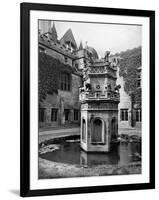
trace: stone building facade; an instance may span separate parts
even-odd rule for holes
[[[120,102],[118,108],[119,109],[118,116],[119,128],[126,127],[131,127],[131,111],[132,113],[131,109],[132,109],[131,97],[125,92],[124,87],[124,83],[125,85],[123,78],[124,77],[119,76],[119,66],[117,69],[117,84],[121,85],[120,92],[121,101]]]
[[[50,94],[46,96],[45,100],[39,102],[39,126],[42,127],[51,126],[55,127],[56,126],[60,126],[70,124],[80,124],[80,110],[79,93],[79,89],[82,85],[82,70],[89,60],[89,54],[92,48],[96,58],[98,56],[96,52],[93,48],[87,46],[83,49],[82,42],[78,48],[71,29],[68,29],[61,39],[59,39],[57,34],[55,24],[51,25],[51,21],[40,20],[39,23],[39,52],[44,53],[49,56],[58,60],[62,63],[71,67],[73,72],[70,75],[66,72],[61,72],[59,76],[59,86],[57,94],[56,93]]]
[[[50,94],[46,96],[45,100],[39,103],[39,127],[54,126],[59,126],[69,124],[81,124],[80,117],[81,113],[80,110],[79,91],[79,87],[83,87],[83,83],[82,72],[86,65],[90,62],[92,58],[95,63],[98,59],[99,61],[98,55],[95,49],[87,45],[86,44],[84,48],[81,42],[78,48],[72,30],[68,29],[61,39],[59,39],[57,33],[55,25],[57,25],[51,21],[39,20],[39,52],[43,52],[47,55],[59,60],[62,63],[70,66],[73,70],[72,74],[62,73],[59,78],[60,85],[58,89],[58,93]],[[117,76],[116,85],[121,84],[120,95],[120,102],[118,108],[118,123],[119,127],[129,127],[134,126],[141,127],[141,108],[136,107],[133,105],[129,95],[124,91],[124,82],[123,78],[119,76],[119,69],[117,65]],[[141,85],[141,68],[139,68],[138,73],[139,73],[137,82],[140,89]],[[92,77],[92,81],[93,87],[95,87],[97,79]],[[112,87],[115,87],[114,80],[108,79]]]
[[[119,68],[118,66],[117,75],[117,84],[119,84],[121,86],[120,91],[120,96],[121,100],[118,107],[119,111],[118,116],[119,128],[125,128],[134,127],[141,128],[142,118],[142,112],[141,105],[140,106],[136,103],[133,102],[133,100],[130,95],[125,92],[124,87],[125,83],[123,77],[121,76],[119,76]],[[136,80],[133,80],[136,82],[137,86],[137,90],[141,89],[141,68],[142,67],[138,68],[138,72]],[[141,104],[142,103],[140,101],[139,104]]]

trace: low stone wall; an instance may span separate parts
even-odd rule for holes
[[[79,177],[98,176],[118,175],[138,174],[141,174],[141,162],[132,163],[128,165],[121,166],[117,165],[103,165],[91,167],[86,168],[75,165],[65,164],[61,163],[53,162],[40,158],[39,159],[39,176],[38,174],[39,179],[61,178],[74,177]]]

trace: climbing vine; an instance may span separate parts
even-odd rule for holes
[[[139,72],[138,73],[138,68],[141,67],[141,47],[140,47],[129,50],[128,50],[117,55],[121,57],[120,62],[120,66],[119,64],[120,69],[119,74],[121,76],[123,76],[125,83],[124,88],[125,90],[132,98],[133,103],[138,104],[138,106],[141,106],[141,87],[140,89],[137,85],[137,81]]]
[[[52,57],[46,54],[41,52],[40,54],[39,52],[39,71],[38,76],[39,74],[38,81],[39,99],[40,102],[44,100],[45,99],[47,94],[49,94],[58,93],[59,85],[59,75],[61,71],[67,71],[65,72],[70,73],[72,72],[72,68],[68,65],[67,65]]]

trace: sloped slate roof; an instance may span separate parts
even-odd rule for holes
[[[64,44],[65,44],[65,43],[70,41],[73,45],[75,49],[77,49],[77,45],[74,37],[71,29],[68,29],[61,39],[60,40],[61,43]]]

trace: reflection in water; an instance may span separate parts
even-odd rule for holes
[[[80,149],[80,144],[78,143],[70,143],[65,143],[60,145],[60,149],[40,155],[40,157],[48,160],[58,162],[72,164],[76,164],[80,165],[89,166],[105,164],[111,165],[118,164],[122,165],[130,163],[134,161],[138,161],[141,159],[136,155],[141,155],[141,147],[140,143],[120,143],[122,144],[112,146],[111,151],[108,153],[92,153],[84,152],[84,151]]]
[[[82,165],[86,165],[90,166],[94,165],[111,164],[118,164],[119,159],[120,161],[120,157],[118,153],[119,152],[103,153],[90,153],[89,151],[89,153],[82,151],[80,153],[80,164]]]

